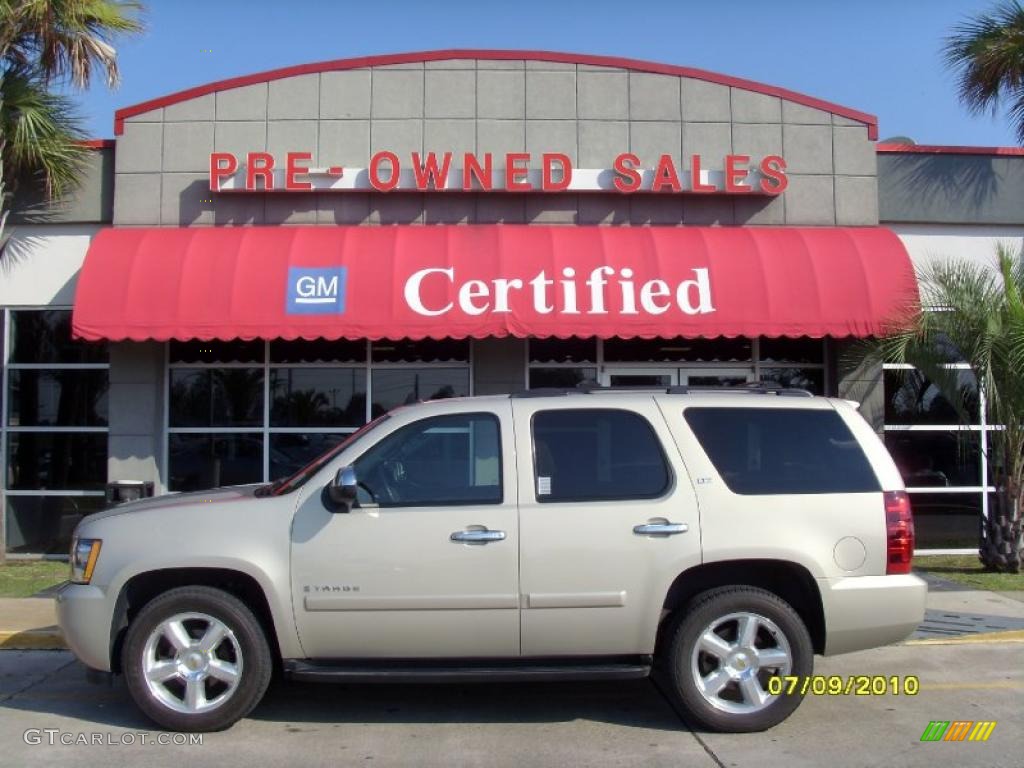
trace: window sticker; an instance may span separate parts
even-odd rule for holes
[[[537,495],[549,495],[551,492],[551,477],[547,476],[538,476],[538,484]]]

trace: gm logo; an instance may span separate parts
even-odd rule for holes
[[[310,267],[289,267],[286,313],[291,314],[342,314],[345,310],[347,267],[316,268]]]

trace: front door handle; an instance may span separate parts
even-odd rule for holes
[[[505,531],[482,529],[473,529],[453,532],[450,536],[450,541],[474,544],[485,544],[490,542],[501,541],[507,537]]]
[[[680,534],[684,533],[688,531],[688,525],[685,523],[679,523],[666,522],[662,523],[651,523],[634,526],[633,530],[634,534],[641,535],[657,535],[666,536]]]

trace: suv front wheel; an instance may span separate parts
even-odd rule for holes
[[[123,667],[128,690],[141,710],[159,725],[175,731],[213,731],[227,728],[248,713],[261,699],[269,683],[272,667],[270,651],[262,627],[251,611],[233,595],[211,587],[189,586],[170,590],[145,605],[129,626],[125,642]]]
[[[679,614],[670,632],[665,661],[673,694],[698,724],[711,730],[735,732],[760,731],[778,724],[798,707],[803,698],[798,694],[772,694],[769,681],[772,677],[807,676],[813,672],[813,650],[809,634],[802,620],[790,605],[773,594],[757,587],[719,587],[697,595]]]

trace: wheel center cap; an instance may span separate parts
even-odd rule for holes
[[[197,651],[192,651],[184,659],[185,666],[191,671],[197,671],[205,667],[206,663],[204,655]]]
[[[750,669],[753,665],[750,655],[744,651],[737,651],[731,655],[728,661],[728,666],[738,673],[743,673]]]

